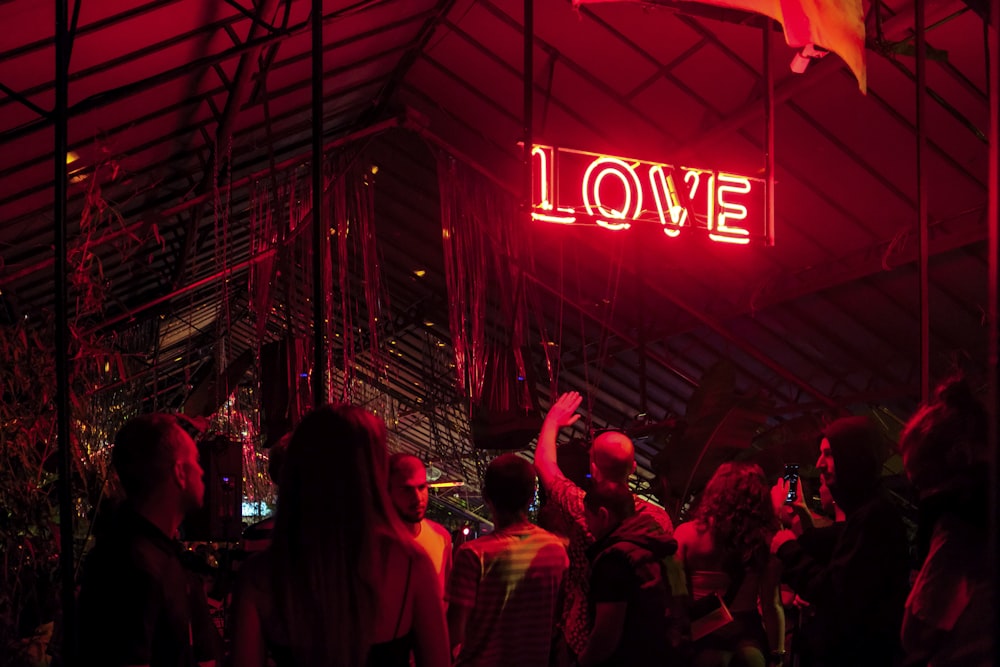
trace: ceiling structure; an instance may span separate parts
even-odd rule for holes
[[[921,391],[916,96],[912,3],[905,0],[866,3],[868,91],[863,95],[845,64],[832,54],[797,75],[787,68],[796,53],[758,16],[692,3],[612,3],[574,7],[565,0],[535,0],[533,142],[763,177],[766,168],[764,34],[769,34],[774,85],[775,245],[734,246],[643,231],[549,225],[515,216],[517,286],[528,328],[523,341],[535,393],[543,410],[554,391],[581,390],[591,428],[629,427],[639,440],[640,480],[652,479],[654,456],[694,463],[683,450],[700,416],[729,417],[763,441],[776,428],[843,412],[869,411],[896,425],[914,407]],[[310,337],[309,260],[311,100],[310,3],[303,0],[151,0],[78,0],[74,10],[69,85],[69,257],[100,264],[99,293],[73,299],[78,325],[113,339],[130,361],[108,386],[139,380],[143,402],[178,409],[220,365],[286,336]],[[515,0],[326,0],[323,10],[323,133],[331,182],[337,179],[336,159],[367,172],[374,191],[374,223],[386,323],[371,330],[362,273],[347,281],[359,330],[355,376],[392,401],[393,446],[420,453],[476,493],[475,457],[468,442],[467,399],[455,388],[446,265],[443,249],[439,169],[444,153],[516,205],[522,191],[523,3]],[[985,369],[987,346],[988,89],[985,2],[927,1],[926,191],[929,225],[930,375],[937,378],[956,366]],[[52,308],[53,9],[50,3],[0,2],[0,22],[7,26],[0,49],[0,323],[42,323]],[[495,302],[485,316],[491,337],[509,341],[513,322]],[[264,200],[286,224],[280,233],[260,222]],[[282,266],[263,304],[257,302],[272,263]],[[730,400],[713,414],[704,396],[723,392]],[[375,333],[387,371],[372,372]],[[689,433],[670,441],[686,417]],[[718,447],[729,457],[740,442]],[[331,339],[335,362],[343,345]]]

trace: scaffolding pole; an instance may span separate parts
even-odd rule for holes
[[[319,407],[327,402],[326,369],[326,296],[324,288],[324,260],[323,243],[329,243],[323,223],[323,148],[322,144],[323,126],[323,43],[322,0],[312,0],[312,152],[313,246],[313,317],[314,339],[313,393],[315,406]]]
[[[993,582],[993,600],[1000,599],[1000,521],[1000,427],[997,420],[1000,413],[1000,296],[1000,197],[1000,92],[996,77],[1000,72],[1000,7],[994,2],[990,4],[989,26],[985,31],[988,48],[987,84],[989,92],[990,113],[989,120],[989,169],[988,192],[989,261],[988,276],[989,301],[988,306],[988,368],[989,393],[988,414],[993,415],[989,421],[990,483],[990,526],[989,539]],[[993,604],[994,665],[1000,663],[1000,606]]]
[[[68,142],[68,58],[70,50],[68,26],[68,0],[55,0],[55,105],[52,116],[54,127],[54,192],[53,197],[54,237],[55,333],[56,411],[58,455],[58,485],[60,552],[59,556],[62,608],[62,663],[71,667],[76,664],[77,628],[75,609],[75,566],[72,481],[72,447],[70,439],[68,291],[67,266],[67,172],[66,158]]]

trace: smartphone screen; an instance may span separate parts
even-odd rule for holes
[[[786,503],[793,503],[797,498],[797,485],[799,474],[799,464],[786,464],[783,477],[784,480],[789,483],[789,489],[786,498]]]

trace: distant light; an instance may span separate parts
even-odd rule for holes
[[[519,381],[523,381],[525,380],[524,376],[519,375],[518,377],[517,375],[517,380]]]
[[[464,486],[464,481],[438,481],[427,484],[429,488],[455,488]]]
[[[66,155],[66,163],[67,165],[71,164],[79,159],[79,155],[73,151],[68,151]]]
[[[304,372],[305,373],[300,373],[299,376],[301,378],[308,378],[309,376],[309,374]]]
[[[179,362],[183,360],[183,358],[182,356],[174,359],[174,362]]]
[[[463,528],[463,535],[467,536],[468,535],[470,534],[470,528],[467,526]]]
[[[429,327],[434,326],[434,322],[429,320],[425,320],[424,323],[424,325]]]
[[[413,271],[413,272],[416,277],[421,278],[425,276],[426,274],[426,270],[422,269],[417,269]]]
[[[379,169],[378,165],[373,164],[370,170],[373,175],[378,173]]]

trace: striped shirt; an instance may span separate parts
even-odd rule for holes
[[[469,608],[466,631],[456,666],[495,667],[527,667],[548,665],[559,602],[562,577],[569,563],[563,540],[545,530],[529,524],[503,529],[460,546],[454,560],[449,592],[449,604]]]

